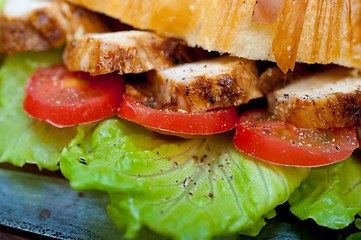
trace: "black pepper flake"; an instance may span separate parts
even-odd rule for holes
[[[210,101],[213,105],[215,102],[215,101],[210,95],[208,101],[209,99],[209,103]]]
[[[193,196],[193,194],[191,192],[187,193],[191,196]]]
[[[267,129],[262,131],[266,134],[270,134],[273,133],[269,130]]]
[[[183,94],[186,96],[190,95],[189,94],[189,90],[188,86],[186,86],[186,90],[188,90]]]
[[[339,150],[341,148],[339,146],[335,146],[336,150]]]
[[[184,188],[188,186],[191,179],[190,177],[187,177],[184,181],[182,185],[183,189]]]
[[[147,104],[146,107],[154,109],[155,108],[154,105],[151,104]]]
[[[213,200],[214,196],[213,193],[209,193],[208,197],[209,195],[209,198],[212,198]]]

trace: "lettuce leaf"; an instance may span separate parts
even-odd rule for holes
[[[40,66],[44,66],[61,61],[61,50],[54,50],[40,53],[28,52],[6,58],[4,63],[0,69],[0,143],[0,162],[8,162],[18,166],[22,166],[26,163],[30,163],[37,164],[40,169],[44,168],[51,170],[55,170],[59,169],[58,163],[61,150],[68,145],[70,141],[76,134],[76,128],[58,129],[45,122],[41,122],[32,118],[25,114],[22,108],[22,102],[24,95],[24,85],[28,77]]]
[[[349,240],[357,240],[361,239],[361,232],[357,232],[357,233],[352,234],[346,239]],[[361,219],[357,218],[359,219],[356,219],[355,224],[358,229],[361,229]]]
[[[5,0],[0,0],[0,12],[2,9],[3,5],[5,2]]]
[[[2,64],[5,57],[6,56],[2,53],[0,53],[0,66]],[[1,16],[1,11],[3,7],[3,5],[5,1],[6,0],[0,0],[0,14]]]
[[[209,239],[217,235],[241,232],[256,235],[265,223],[264,218],[274,217],[274,208],[288,200],[290,195],[309,174],[309,168],[298,168],[274,165],[254,159],[241,153],[234,148],[231,139],[232,133],[216,135],[207,139],[186,140],[158,135],[139,126],[120,119],[109,119],[96,126],[82,126],[78,128],[78,134],[67,149],[63,151],[60,162],[60,167],[64,176],[69,179],[72,187],[78,190],[95,189],[110,192],[111,202],[107,209],[109,214],[119,228],[127,229],[125,238],[134,238],[143,225],[160,234],[178,239]]]
[[[355,220],[355,215],[361,211],[361,163],[359,154],[354,154],[349,158],[341,162],[323,167],[313,168],[310,175],[291,196],[289,200],[290,207],[291,212],[303,220],[309,218],[314,219],[319,225],[334,229],[340,229],[346,227]]]

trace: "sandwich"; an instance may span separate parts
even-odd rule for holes
[[[255,237],[272,217],[278,214],[275,209],[278,205],[288,202],[291,212],[301,219],[313,219],[318,225],[334,229],[342,229],[354,223],[361,212],[361,173],[357,133],[360,118],[361,84],[360,37],[361,1],[298,0],[186,1],[120,1],[70,0],[66,1],[38,0],[7,0],[0,16],[0,51],[7,55],[0,69],[0,143],[0,162],[9,162],[19,167],[29,162],[50,170],[60,170],[74,189],[107,191],[112,199],[106,210],[117,226],[126,230],[124,237],[134,239],[144,226],[161,235],[176,239],[211,239],[216,236],[238,233]],[[20,11],[12,12],[19,5],[27,6]]]

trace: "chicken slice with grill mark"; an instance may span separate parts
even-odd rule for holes
[[[308,65],[296,63],[294,71],[288,71],[285,75],[281,69],[275,66],[269,66],[265,71],[261,73],[259,78],[258,78],[256,83],[261,92],[264,93],[272,92],[276,90],[284,87],[288,84],[296,80],[311,74],[315,71],[309,68],[311,67]],[[317,66],[318,70],[322,66]],[[269,63],[263,62],[264,65]],[[259,65],[263,63],[258,62]]]
[[[105,32],[110,31],[104,17],[80,7],[61,1],[41,0],[7,0],[4,4],[0,17],[0,52],[10,55],[20,52],[30,50],[40,51],[48,49],[52,47],[59,47],[63,45],[68,37],[76,34]]]
[[[117,71],[121,74],[130,73],[137,73],[146,72],[152,70],[162,70],[176,65],[180,63],[188,62],[192,60],[191,53],[191,49],[181,44],[179,41],[168,38],[164,38],[150,32],[133,30],[131,31],[125,31],[101,34],[89,34],[75,37],[68,43],[63,56],[64,64],[72,71],[81,71],[88,72],[93,76]]]
[[[163,104],[176,104],[178,109],[189,112],[194,111],[202,111],[220,107],[237,106],[248,102],[250,100],[264,96],[257,88],[255,83],[258,77],[258,71],[255,61],[225,56],[212,59],[189,63],[161,71],[149,73],[148,79],[153,87],[155,98]]]
[[[361,118],[361,77],[357,76],[353,70],[338,67],[333,69],[328,70],[302,78],[290,84],[283,88],[268,94],[266,96],[270,111],[274,112],[278,119],[290,122],[298,127],[311,128],[321,128],[325,129],[329,128],[342,127],[355,124],[359,122]]]

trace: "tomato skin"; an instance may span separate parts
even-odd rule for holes
[[[207,136],[231,130],[235,127],[238,119],[236,107],[230,107],[202,112],[190,113],[183,113],[172,111],[164,111],[144,106],[132,96],[128,94],[124,94],[122,103],[118,115],[120,117],[139,124],[152,129],[156,131],[172,135],[180,136],[186,138]]]
[[[118,108],[122,100],[122,96],[125,90],[125,83],[122,77],[118,75],[105,75],[93,77],[85,73],[73,73],[69,71],[62,65],[55,65],[44,68],[39,68],[28,80],[25,87],[26,95],[23,102],[23,108],[30,116],[47,122],[59,128],[98,121],[116,114]]]
[[[318,130],[317,129],[311,130],[298,128],[292,125],[278,120],[270,118],[266,110],[252,110],[241,115],[233,138],[233,142],[236,148],[246,154],[265,161],[277,164],[283,165],[303,167],[313,167],[331,164],[345,159],[350,156],[359,145],[357,140],[355,126],[351,126],[343,128],[326,129]]]

